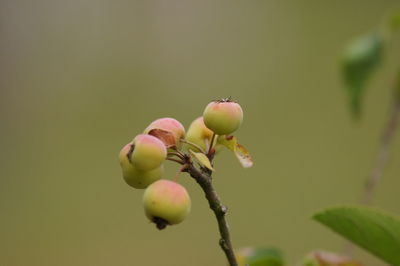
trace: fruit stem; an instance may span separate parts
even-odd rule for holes
[[[238,266],[231,242],[229,227],[225,218],[227,211],[227,207],[222,204],[220,199],[212,184],[212,180],[211,173],[208,169],[203,169],[199,170],[190,163],[185,171],[189,173],[191,177],[195,179],[200,186],[204,192],[210,208],[214,213],[217,220],[220,236],[219,244],[221,248],[225,254],[230,266]]]
[[[217,134],[213,133],[210,144],[207,154],[207,155],[210,159],[212,152],[213,146],[215,141],[216,135]]]
[[[167,155],[172,156],[176,156],[182,160],[184,160],[184,155],[178,151],[176,152],[168,152]]]
[[[200,147],[200,146],[196,144],[191,142],[184,139],[179,140],[183,143],[185,143],[192,146],[193,147],[197,148],[199,151],[205,154],[207,153]]]
[[[181,166],[179,170],[177,172],[174,178],[174,181],[177,182],[178,182],[178,180],[180,176],[180,174],[188,168],[188,164],[186,162],[185,164]]]
[[[176,162],[182,165],[185,164],[182,160],[177,159],[169,157],[168,157],[165,159],[171,161]]]

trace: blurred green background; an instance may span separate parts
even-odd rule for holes
[[[186,126],[201,113],[209,100],[231,96],[242,105],[245,115],[244,124],[236,134],[252,153],[255,163],[252,169],[242,169],[232,154],[224,151],[216,160],[215,184],[223,200],[230,208],[228,218],[232,231],[234,246],[275,246],[283,248],[290,266],[294,264],[306,253],[316,248],[342,252],[343,239],[309,218],[313,212],[329,206],[358,202],[364,181],[372,166],[382,128],[386,122],[391,94],[389,90],[399,57],[399,38],[389,49],[391,55],[369,85],[362,119],[356,124],[351,119],[339,71],[339,55],[350,40],[378,25],[383,16],[399,5],[397,1],[99,1],[1,0],[0,5],[0,178],[0,264],[8,266],[76,265],[163,265],[167,266],[226,265],[225,259],[217,244],[218,237],[216,223],[199,188],[194,181],[185,176],[180,179],[191,195],[193,204],[189,218],[181,224],[160,232],[144,217],[141,202],[142,191],[130,189],[122,179],[117,158],[119,150],[154,119],[167,116],[177,118]],[[393,142],[392,157],[373,204],[400,214],[400,137]],[[385,265],[363,251],[357,250],[355,256],[370,265]],[[168,162],[168,179],[176,172],[177,166]]]

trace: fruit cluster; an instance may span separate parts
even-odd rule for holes
[[[212,169],[212,162],[217,145],[224,146],[223,141],[218,145],[221,136],[232,138],[228,136],[238,129],[243,119],[243,112],[239,104],[228,99],[210,102],[205,109],[203,115],[192,122],[187,132],[180,122],[172,118],[161,118],[154,121],[145,129],[143,133],[138,135],[129,143],[122,148],[119,154],[119,160],[122,170],[123,177],[127,184],[138,189],[144,189],[143,202],[146,215],[151,222],[155,223],[158,229],[162,229],[169,225],[177,224],[183,221],[190,212],[191,202],[188,192],[183,186],[174,181],[162,179],[164,172],[163,164],[165,160],[175,161],[181,164],[180,172],[185,170],[195,157],[202,168]]]

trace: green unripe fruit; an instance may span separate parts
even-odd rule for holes
[[[191,208],[191,200],[185,188],[181,185],[175,182],[167,180],[159,180],[150,185],[144,192],[143,201],[146,216],[153,222],[154,222],[159,230],[164,229],[168,225],[172,225],[177,224],[183,221],[189,213]]]
[[[119,159],[122,170],[123,177],[127,184],[135,188],[139,189],[143,189],[147,187],[152,183],[160,179],[164,173],[164,169],[163,165],[151,170],[143,171],[139,170],[132,165],[129,160],[129,153],[131,149],[132,144],[130,143],[123,147],[119,154]]]
[[[151,184],[158,180],[160,180],[164,173],[164,169],[163,165],[162,165],[157,168],[147,171],[140,171],[133,167],[130,170],[123,172],[123,177],[127,184],[133,187],[138,189],[142,189],[146,188]]]
[[[131,150],[128,157],[133,166],[137,169],[142,171],[146,171],[154,169],[159,167],[165,160],[167,155],[167,151],[165,146],[163,142],[157,138],[150,135],[141,134],[136,136],[133,142]]]
[[[185,134],[185,130],[183,126],[180,122],[175,119],[171,118],[161,118],[154,121],[146,128],[144,132],[145,134],[149,134],[150,131],[156,129],[160,129],[169,132],[174,136],[175,144],[179,144],[180,140],[180,139],[184,138]]]
[[[232,133],[238,129],[242,122],[243,118],[243,113],[242,109],[239,104],[236,103],[229,100],[224,99],[219,101],[214,101],[208,104],[204,111],[203,115],[205,126],[214,132],[219,135],[228,135]]]
[[[191,123],[186,135],[186,140],[197,145],[203,149],[204,150],[206,150],[206,143],[207,141],[209,145],[210,144],[213,133],[210,129],[205,126],[203,119],[203,117],[199,117]],[[188,145],[188,148],[198,152],[198,150],[192,146]]]

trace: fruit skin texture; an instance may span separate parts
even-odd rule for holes
[[[153,129],[161,129],[172,133],[174,136],[176,144],[179,144],[179,140],[185,137],[185,129],[181,123],[175,119],[174,118],[170,118],[166,117],[168,118],[161,118],[154,121],[145,129],[144,133],[147,134]]]
[[[157,138],[150,135],[141,134],[137,135],[133,141],[133,150],[130,157],[130,161],[135,168],[142,171],[146,171],[154,169],[159,167],[165,160],[167,155],[167,151],[165,146],[163,142]]]
[[[162,165],[157,168],[147,171],[140,171],[133,167],[127,171],[123,172],[123,177],[127,184],[135,188],[140,189],[144,189],[148,187],[148,186],[158,180],[160,180],[164,173],[164,168]]]
[[[191,200],[185,188],[181,185],[175,182],[168,180],[159,180],[150,185],[144,192],[143,201],[146,216],[153,222],[156,223],[158,229],[164,229],[168,225],[172,225],[177,224],[183,221],[189,213],[191,208]]]
[[[119,160],[122,170],[123,177],[126,183],[131,186],[138,189],[143,189],[147,187],[152,183],[160,179],[164,173],[164,169],[163,165],[151,170],[147,171],[143,171],[139,170],[133,166],[130,162],[128,158],[128,154],[130,150],[132,143],[129,143],[122,148],[119,154]]]
[[[223,101],[214,101],[208,104],[205,109],[203,114],[204,120],[205,125],[214,132],[219,135],[227,135],[232,133],[238,129],[242,122],[243,118],[243,113],[242,109],[239,104],[229,101]]]
[[[206,150],[206,140],[207,140],[209,144],[210,144],[213,133],[210,129],[205,126],[203,119],[203,117],[199,117],[192,122],[187,132],[186,136],[186,140],[193,143],[198,145],[199,146],[204,150]],[[191,149],[197,152],[199,152],[199,150],[190,145],[187,145],[188,149]]]

